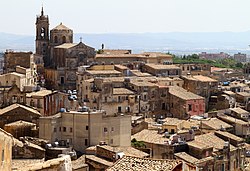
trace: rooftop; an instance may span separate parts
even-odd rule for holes
[[[219,116],[218,114],[218,118],[223,119],[221,120],[227,121],[231,123],[235,123],[243,125],[248,125],[248,122],[244,121],[240,119],[235,118],[224,114],[220,114]]]
[[[250,93],[244,92],[238,92],[235,94],[246,97],[250,97]]]
[[[109,167],[113,165],[113,163],[103,159],[94,155],[86,155],[85,161],[86,160],[90,160],[101,164],[106,166],[110,166]]]
[[[36,126],[36,124],[24,121],[21,120],[7,124],[3,125],[8,127],[9,125],[9,127],[14,126],[20,127],[25,126]]]
[[[64,43],[60,45],[55,47],[55,48],[68,49],[73,47],[77,45],[76,43]]]
[[[190,80],[198,81],[205,82],[218,82],[218,81],[209,77],[201,75],[197,75],[193,76],[183,76],[183,78]]]
[[[102,75],[115,74],[121,74],[121,72],[114,70],[87,70],[86,72],[92,75],[100,75],[98,74]]]
[[[43,97],[51,94],[54,92],[51,90],[40,90],[40,91],[28,93],[27,92],[26,97]]]
[[[143,141],[148,143],[161,144],[168,144],[169,139],[164,137],[164,134],[158,134],[158,131],[154,130],[149,130],[146,129],[142,130],[142,131],[135,134],[131,136],[131,139],[135,138],[138,141]]]
[[[228,129],[229,128],[233,128],[233,126],[228,124],[228,123],[225,122],[217,118],[211,118],[203,120],[202,121],[202,126],[206,125],[207,126],[215,130],[220,130],[222,128]]]
[[[76,170],[81,168],[88,167],[88,166],[85,162],[85,155],[82,155],[81,157],[76,160],[73,160],[72,162],[72,166],[73,170]]]
[[[125,88],[113,88],[113,95],[133,95],[134,93],[134,92]]]
[[[177,118],[165,118],[164,120],[163,118],[164,124],[165,125],[177,125],[185,121],[183,120],[181,120]]]
[[[237,93],[235,93],[231,91],[223,91],[223,93],[228,95],[232,95],[232,96],[236,94]]]
[[[138,70],[130,70],[130,72],[134,75],[138,77],[143,77],[150,76],[152,75],[148,73],[144,73]]]
[[[239,108],[230,108],[230,110],[236,113],[240,114],[244,114],[248,113],[249,115],[249,112],[243,109],[238,107]]]
[[[172,69],[179,69],[181,68],[175,65],[168,65],[154,64],[146,64],[145,66],[151,67],[152,68],[156,70]]]
[[[142,79],[143,80],[131,80],[130,83],[138,87],[154,87],[158,86],[155,84]]]
[[[204,99],[204,98],[200,96],[186,90],[178,86],[170,86],[169,89],[169,93],[184,100],[191,100]]]
[[[207,148],[212,146],[213,147],[213,151],[215,152],[224,148],[225,142],[224,140],[218,137],[213,133],[206,133],[208,134],[204,134],[196,136],[195,135],[195,140],[188,142],[187,141],[188,145],[196,146],[195,147],[203,149],[203,147],[207,147]],[[230,150],[233,151],[235,150],[235,147],[231,145],[230,146]]]
[[[213,160],[213,157],[207,157],[203,159],[198,159],[190,155],[185,152],[181,152],[173,154],[177,157],[178,157],[178,159],[184,160],[186,162],[193,164],[198,164],[204,162],[204,160]]]
[[[230,140],[234,140],[238,142],[243,142],[244,140],[244,139],[235,135],[225,131],[217,131],[214,133],[219,134],[223,136],[232,139]]]
[[[54,28],[51,30],[72,30],[70,29],[61,23]]]
[[[0,109],[0,115],[4,114],[10,111],[20,107],[21,108],[22,108],[38,115],[41,115],[38,111],[29,107],[19,104],[13,104],[11,105],[6,107],[2,109]]]
[[[53,160],[42,161],[38,163],[31,163],[30,165],[26,165],[22,167],[17,168],[17,171],[35,171],[43,169],[50,168],[54,166],[58,166],[65,162],[65,157],[59,157],[61,158],[51,159]]]
[[[178,166],[182,164],[182,162],[177,160],[167,160],[169,159],[162,160],[141,158],[129,156],[125,156],[119,160],[112,166],[105,171],[125,171],[129,170],[134,171],[162,171],[171,171],[175,169]]]
[[[102,145],[104,146],[99,146],[97,147],[102,148],[112,152],[122,152],[127,156],[142,157],[142,158],[147,157],[150,155],[137,149],[132,147],[113,147],[106,145]]]

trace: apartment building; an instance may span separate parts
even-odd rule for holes
[[[97,145],[101,142],[107,144],[111,146],[130,146],[131,136],[131,116],[127,115],[120,115],[112,116],[106,115],[106,112],[102,110],[93,110],[91,111],[82,112],[78,111],[74,111],[59,113],[55,115],[47,117],[41,117],[39,120],[39,138],[45,139],[50,141],[51,143],[57,141],[73,146],[75,150],[83,152],[87,147]]]

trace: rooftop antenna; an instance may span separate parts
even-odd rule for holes
[[[80,41],[82,44],[82,37],[80,37]]]

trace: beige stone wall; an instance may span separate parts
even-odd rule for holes
[[[0,76],[0,85],[3,86],[11,86],[15,83],[18,87],[22,91],[25,85],[27,85],[27,81],[25,77],[25,75],[18,74],[18,75],[16,74],[9,73],[1,75]]]
[[[12,161],[12,145],[13,141],[11,136],[9,135],[8,135],[0,130],[0,170],[3,171],[11,171]]]
[[[103,116],[103,114],[99,112],[93,112],[89,114],[85,112],[86,113],[77,112],[61,113],[62,117],[58,117],[54,119],[50,118],[39,118],[39,125],[40,126],[39,133],[39,137],[53,142],[57,139],[60,140],[69,140],[70,144],[72,144],[75,149],[83,152],[87,147],[97,145],[102,141],[105,141],[108,145],[115,146],[130,146],[131,134],[131,116],[127,116],[107,117]]]

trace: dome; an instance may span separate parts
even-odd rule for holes
[[[72,30],[70,29],[61,23],[59,25],[52,29],[53,30]]]

